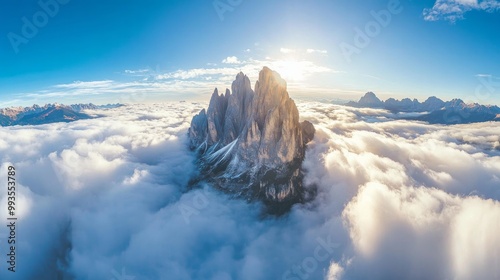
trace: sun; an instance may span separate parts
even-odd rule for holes
[[[279,61],[276,61],[274,67],[286,81],[296,82],[304,80],[305,74],[303,64],[299,61],[295,60],[283,60]]]

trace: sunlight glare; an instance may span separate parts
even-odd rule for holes
[[[295,60],[284,60],[282,61],[276,61],[274,66],[277,72],[279,72],[284,79],[288,81],[295,82],[304,80],[305,75],[306,75],[305,71],[306,67],[299,61]]]

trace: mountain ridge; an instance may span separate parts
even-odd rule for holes
[[[350,101],[344,105],[359,108],[368,108],[383,109],[397,113],[401,112],[408,113],[414,112],[425,113],[419,116],[403,117],[404,119],[413,120],[425,121],[432,124],[459,124],[492,121],[500,121],[500,107],[493,105],[481,105],[477,103],[470,104],[466,104],[463,100],[456,98],[449,101],[444,101],[434,96],[427,98],[424,102],[420,102],[416,99],[405,98],[401,100],[390,98],[385,101],[380,100],[373,92],[367,92],[358,102]]]
[[[0,126],[29,125],[36,125],[60,122],[69,122],[84,119],[93,118],[89,115],[82,112],[88,110],[105,109],[123,106],[119,104],[95,105],[91,103],[85,104],[77,104],[67,105],[56,103],[50,103],[43,106],[35,105],[27,107],[16,107],[0,108]]]

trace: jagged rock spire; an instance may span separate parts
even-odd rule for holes
[[[313,125],[306,121],[300,124],[298,111],[294,101],[289,96],[286,83],[278,73],[264,66],[255,85],[255,93],[251,88],[249,78],[242,73],[238,74],[232,85],[232,95],[228,89],[225,94],[219,96],[218,89],[214,91],[207,111],[203,110],[193,119],[189,132],[192,148],[200,150],[202,155],[200,159],[206,178],[210,178],[218,184],[220,188],[247,195],[253,198],[260,198],[268,202],[300,202],[302,190],[300,167],[305,155],[306,144],[313,139],[315,130]]]

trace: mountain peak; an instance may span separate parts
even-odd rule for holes
[[[286,95],[288,96],[287,89],[287,84],[286,82],[281,76],[278,72],[274,71],[267,67],[265,67],[260,71],[259,75],[259,79],[256,84],[255,89],[256,93],[258,89],[258,88],[262,86],[265,88],[263,89],[268,89],[272,87],[276,87],[280,89],[275,92],[276,93],[282,93],[286,92]],[[264,90],[263,90],[262,92],[268,92]]]
[[[450,101],[448,102],[454,106],[459,105],[463,105],[461,104],[465,105],[465,103],[462,99],[458,98],[455,98]]]
[[[383,103],[372,91],[368,92],[359,100],[358,104],[362,106],[377,107],[382,107]]]
[[[423,102],[438,101],[442,101],[441,99],[435,96],[431,96],[427,98],[426,101]]]
[[[232,84],[231,89],[233,93],[234,94],[238,95],[242,95],[246,94],[251,91],[252,91],[251,87],[251,83],[250,80],[247,75],[246,75],[242,72],[240,72],[236,77]]]
[[[305,156],[306,144],[313,139],[315,131],[314,126],[308,122],[299,123],[299,113],[295,104],[288,94],[285,82],[278,73],[265,66],[260,73],[253,92],[250,86],[250,81],[246,75],[239,73],[232,85],[232,92],[224,96],[214,93],[207,111],[203,110],[193,118],[189,132],[191,147],[199,152],[203,179],[211,181],[219,188],[241,195],[249,199],[261,199],[270,207],[272,212],[280,212],[295,203],[303,200],[301,164]]]

